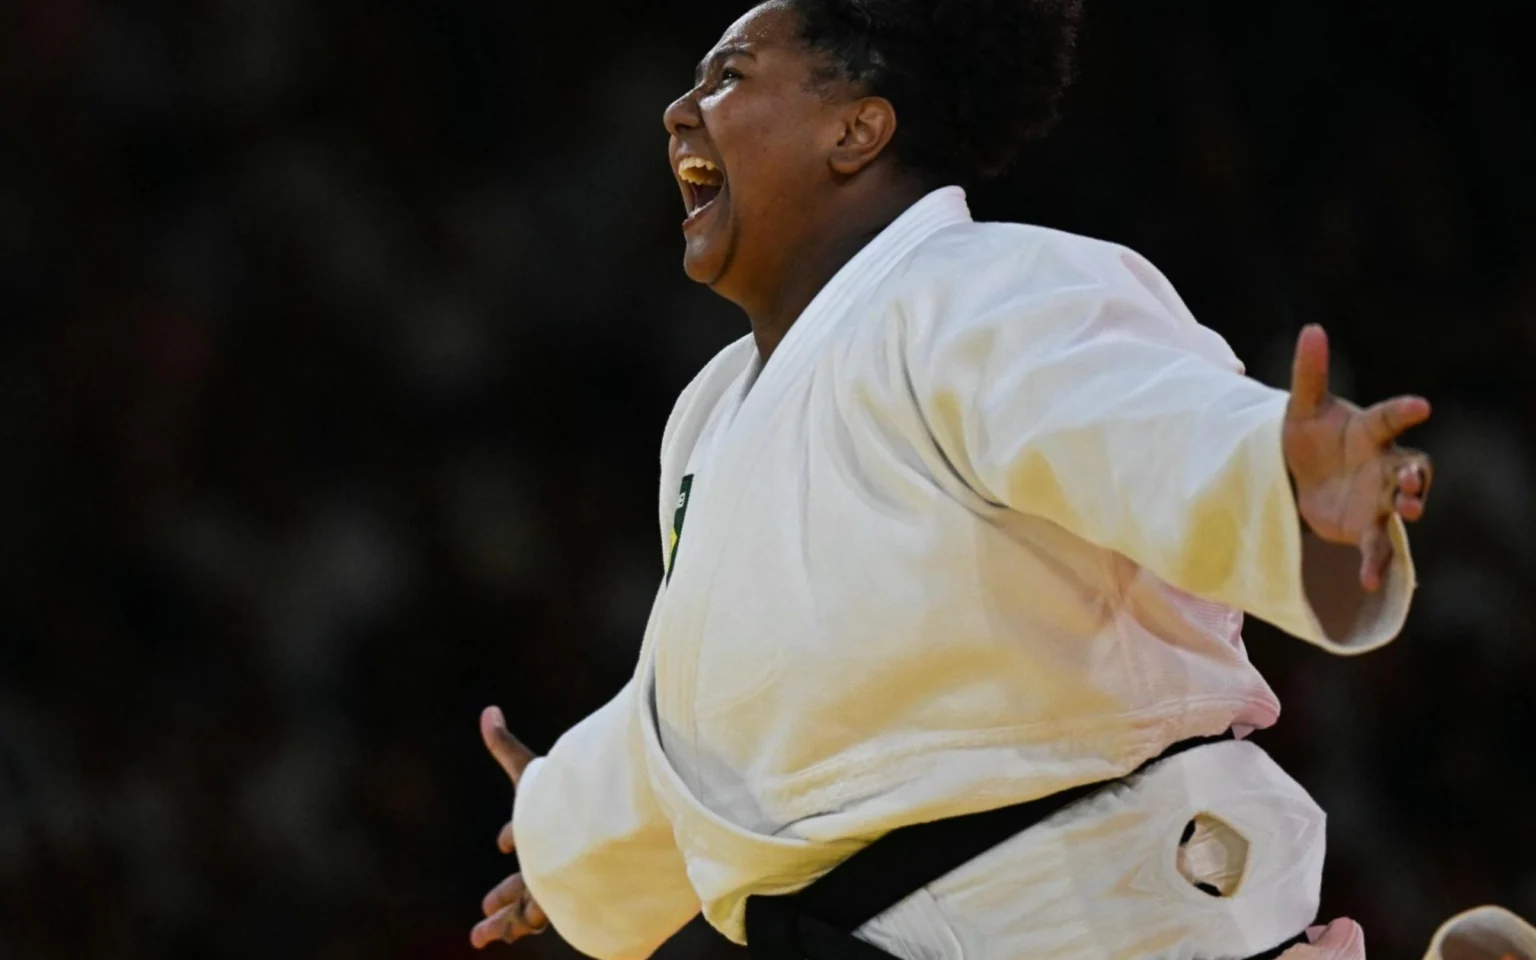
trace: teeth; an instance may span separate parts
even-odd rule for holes
[[[724,182],[723,174],[715,164],[703,157],[691,156],[683,159],[678,166],[678,175],[682,180],[696,185],[719,186]]]

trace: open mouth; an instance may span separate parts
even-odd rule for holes
[[[724,192],[726,187],[724,174],[714,162],[695,156],[691,156],[683,159],[678,166],[678,177],[682,182],[690,220],[702,213]]]

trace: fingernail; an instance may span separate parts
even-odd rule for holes
[[[492,723],[499,726],[505,726],[505,721],[504,714],[498,706],[491,706],[488,711]]]

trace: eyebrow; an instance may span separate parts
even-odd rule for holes
[[[702,83],[704,75],[710,66],[734,55],[744,55],[755,59],[755,55],[745,44],[736,44],[723,47],[715,51],[698,64],[694,73],[694,81],[696,86]]]

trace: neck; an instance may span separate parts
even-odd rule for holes
[[[739,303],[748,314],[761,361],[766,363],[790,328],[825,285],[862,249],[924,195],[923,189],[912,187],[898,190],[886,190],[875,196],[860,198],[837,209],[827,204],[827,214],[821,216],[804,241],[787,246],[788,253],[776,282],[760,299]]]

